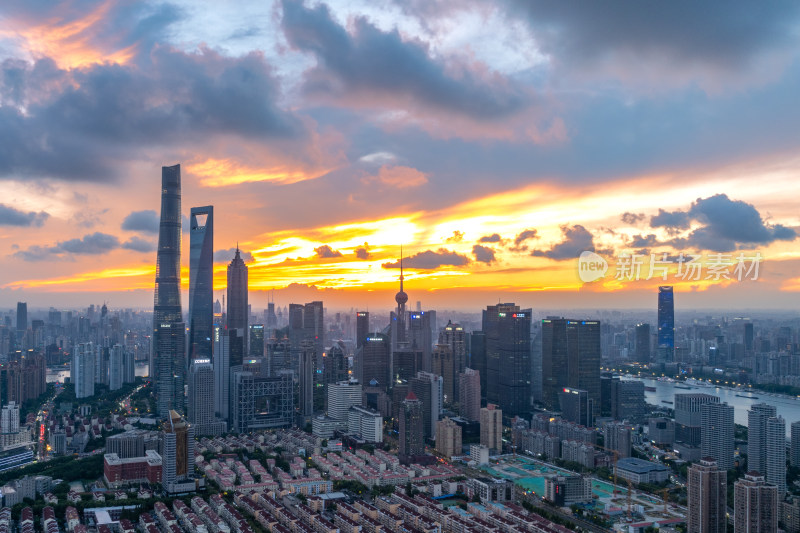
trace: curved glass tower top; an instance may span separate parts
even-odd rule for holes
[[[174,323],[182,321],[180,293],[180,258],[181,236],[181,189],[180,164],[169,167],[162,167],[162,195],[160,224],[157,257],[156,281],[155,288],[154,323],[156,327],[160,323]]]

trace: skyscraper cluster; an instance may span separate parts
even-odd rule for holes
[[[196,434],[221,434],[227,427],[240,431],[291,424],[293,406],[290,377],[271,379],[263,354],[264,338],[249,328],[248,271],[238,247],[227,270],[227,314],[213,302],[214,206],[193,207],[190,215],[189,323],[183,323],[180,297],[181,189],[180,165],[162,168],[162,195],[157,262],[150,375],[154,378],[157,412],[161,418],[171,420],[185,413]],[[91,386],[81,369],[90,367],[89,356],[76,348],[73,367],[81,384],[77,388],[80,394],[92,393]],[[250,353],[251,338],[262,345],[253,347],[260,359],[244,361]],[[256,403],[270,405],[270,409],[254,409]],[[188,384],[188,403],[184,386]]]

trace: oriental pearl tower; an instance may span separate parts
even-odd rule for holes
[[[402,246],[401,244],[400,253],[400,290],[396,293],[395,298],[397,305],[397,325],[396,329],[397,335],[393,343],[396,347],[398,342],[405,342],[406,329],[405,325],[406,311],[405,306],[408,300],[408,295],[404,292],[403,287],[404,276],[403,275],[403,265]]]

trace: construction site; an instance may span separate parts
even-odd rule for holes
[[[668,502],[665,488],[659,495],[652,494],[635,489],[631,480],[624,477],[625,472],[617,468],[615,459],[614,473],[615,481],[606,481],[587,475],[582,476],[587,488],[581,501],[570,502],[564,507],[576,507],[586,512],[590,512],[606,516],[614,522],[617,529],[628,531],[654,524],[665,526],[685,521],[686,510]],[[580,474],[523,455],[507,455],[494,458],[480,469],[495,477],[511,480],[526,492],[543,499],[549,499],[546,494],[548,479],[552,482],[560,477],[574,478]]]

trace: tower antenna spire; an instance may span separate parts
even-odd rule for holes
[[[402,293],[403,289],[403,282],[404,278],[403,273],[403,258],[402,243],[400,246],[400,290]]]

